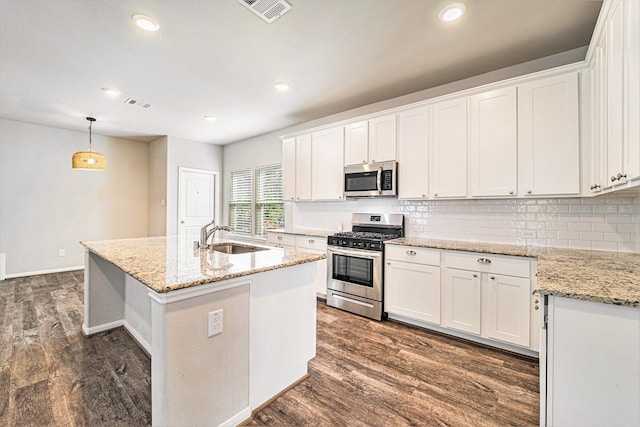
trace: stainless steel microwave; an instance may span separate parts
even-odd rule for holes
[[[397,162],[393,161],[381,162],[357,165],[352,165],[344,167],[344,192],[346,197],[368,197],[391,196],[397,196]]]

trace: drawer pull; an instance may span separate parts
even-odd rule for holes
[[[478,274],[473,274],[473,277],[476,278],[478,277]]]
[[[415,255],[417,254],[416,251],[412,250],[407,250],[406,253],[408,255]]]
[[[480,258],[476,261],[479,263],[484,264],[491,264],[492,261],[490,259],[486,258]]]
[[[279,240],[282,240],[284,238],[281,236],[277,236],[278,241]]]
[[[490,278],[491,280],[495,280],[495,276],[491,276]]]
[[[310,244],[314,244],[315,242],[315,240],[311,239],[308,241]]]

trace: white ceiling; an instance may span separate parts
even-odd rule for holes
[[[196,141],[225,144],[322,117],[589,44],[601,2],[588,0],[456,0],[466,4],[466,13],[459,22],[446,24],[438,20],[439,9],[452,2],[444,0],[288,0],[293,9],[269,25],[234,0],[0,0],[0,117],[81,131],[87,128],[86,116],[96,117],[95,133],[146,140],[164,134]],[[130,18],[133,13],[145,13],[155,18],[162,26],[157,33],[147,33],[134,26]],[[128,96],[154,105],[147,110],[122,103]],[[122,95],[110,99],[100,91],[103,86],[120,89]],[[287,80],[292,88],[281,94],[272,85],[277,80]],[[202,120],[206,113],[217,116],[215,123]]]

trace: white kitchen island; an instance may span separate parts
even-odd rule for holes
[[[123,325],[151,357],[152,425],[236,425],[249,418],[253,411],[307,375],[307,362],[315,356],[316,322],[315,263],[326,256],[273,248],[236,255],[192,248],[192,242],[173,237],[81,242],[86,247],[84,297],[85,307],[83,331],[87,336]],[[223,332],[209,336],[209,314],[221,310]]]

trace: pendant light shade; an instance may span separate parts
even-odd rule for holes
[[[82,151],[74,153],[72,159],[72,169],[88,170],[103,171],[107,169],[107,158],[102,154],[92,150],[92,123],[97,119],[90,117],[85,118],[89,121],[89,151]]]

